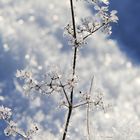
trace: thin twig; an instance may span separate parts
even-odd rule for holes
[[[90,110],[89,106],[90,107],[88,102],[87,107],[87,116],[86,114],[87,119],[86,117],[87,123],[86,121],[87,125],[87,140],[90,140],[90,127],[89,122],[90,124],[89,119],[89,108]]]
[[[87,39],[87,38],[97,31],[109,23],[103,23],[102,25],[90,33],[84,37],[83,36],[83,40]]]
[[[89,94],[91,94],[92,89],[93,85],[94,75],[91,80],[90,89],[89,90]]]
[[[72,107],[69,106],[69,108],[66,122],[63,135],[62,140],[65,140],[66,138],[68,128],[69,124],[72,111]]]
[[[90,115],[89,117],[90,113],[89,115],[90,108],[90,104],[89,102],[90,98],[90,95],[92,90],[94,75],[91,80],[90,88],[89,91],[89,100],[87,102],[87,116],[86,114],[87,119],[86,117],[87,123],[86,121],[87,125],[87,140],[90,140],[90,117],[89,119]]]
[[[76,108],[81,107],[88,104],[95,103],[93,102],[89,101],[91,102],[88,101],[88,102],[81,103],[74,106],[73,105],[73,109]]]
[[[60,80],[59,80],[64,94],[67,101],[70,107],[71,102],[70,104],[70,102],[67,94],[65,88]]]

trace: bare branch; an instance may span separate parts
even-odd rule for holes
[[[78,48],[77,44],[78,45],[77,41],[76,30],[75,18],[74,11],[73,0],[70,0],[71,12],[72,20],[73,28],[73,32],[74,32],[73,36],[75,40],[74,52],[73,56],[73,60],[72,73],[73,75],[72,80],[74,80],[74,78],[76,66],[77,51],[77,46]],[[68,128],[72,112],[73,107],[72,109],[73,103],[73,97],[74,87],[72,87],[70,95],[70,103],[68,113],[66,122],[63,135],[62,140],[65,140],[66,138]]]

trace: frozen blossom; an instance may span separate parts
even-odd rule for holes
[[[71,76],[67,81],[68,88],[70,88],[70,89],[74,87],[78,84],[79,80],[79,77],[75,75],[76,76]],[[71,79],[71,77],[72,77],[72,78]]]
[[[34,127],[26,132],[26,136],[28,139],[32,139],[33,135],[35,135],[37,133],[38,129],[39,128],[35,125]]]
[[[110,14],[110,21],[115,22],[119,21],[118,20],[118,17],[116,16],[117,12],[116,10],[112,10]]]
[[[93,2],[97,4],[98,3],[103,3],[107,5],[109,4],[109,0],[91,0]],[[89,1],[90,1],[90,0],[89,0]]]
[[[17,125],[14,121],[10,121],[8,124],[8,126],[4,131],[5,135],[8,136],[13,135],[11,136],[16,136],[18,130]]]
[[[38,86],[37,82],[33,77],[31,72],[30,71],[22,70],[17,70],[16,77],[21,79],[25,81],[24,86],[23,84],[23,89],[26,95],[28,95],[29,92],[33,89],[38,89],[39,85]]]
[[[9,120],[11,121],[7,121],[7,125],[9,125],[5,128],[4,132],[6,136],[12,136],[16,137],[14,136],[19,135],[21,139],[22,138],[25,140],[31,140],[34,134],[38,131],[38,127],[36,126],[35,126],[31,129],[26,132],[25,132],[18,128],[17,123],[13,122],[15,121]]]
[[[46,74],[42,76],[43,78],[39,80],[34,78],[35,77],[31,75],[33,74],[29,72],[24,70],[18,70],[16,76],[24,81],[23,89],[26,95],[30,95],[29,94],[36,91],[41,94],[51,94],[55,92],[59,92],[61,89],[63,85],[62,85],[60,80],[61,78],[61,74],[58,73],[60,72],[54,71],[56,70],[52,71],[51,71]]]
[[[93,93],[88,93],[90,92],[83,93],[80,91],[81,98],[80,99],[79,104],[78,102],[76,106],[75,104],[75,108],[79,107],[83,107],[81,106],[89,104],[92,109],[96,109],[95,108],[103,110],[105,113],[107,111],[110,106],[110,105],[105,103],[105,99],[103,94],[101,93],[95,93],[97,94]]]
[[[108,5],[109,4],[109,0],[101,0],[104,4]]]
[[[17,70],[16,75],[17,78],[27,79],[31,79],[32,75],[32,73],[28,71],[22,70]]]
[[[33,134],[36,133],[36,132],[38,129],[36,125],[33,129],[31,129],[26,133],[20,129],[18,127],[17,123],[12,120],[12,113],[10,108],[5,107],[1,106],[0,109],[0,119],[4,120],[7,125],[7,126],[4,130],[5,135],[8,136],[14,136],[19,135],[20,137],[26,139],[24,140],[28,140],[31,139]]]
[[[3,106],[0,106],[0,119],[2,119],[6,120],[10,119],[10,118],[12,114],[11,109]]]

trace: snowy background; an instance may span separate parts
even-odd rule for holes
[[[27,97],[23,93],[20,84],[21,82],[16,79],[15,74],[17,70],[26,68],[31,70],[36,75],[40,75],[48,72],[51,67],[56,65],[60,68],[62,72],[68,74],[71,67],[71,60],[72,54],[71,47],[67,45],[67,40],[63,36],[63,28],[69,23],[70,19],[69,1],[61,0],[61,2],[56,0],[0,0],[0,105],[3,105],[13,109],[13,118],[23,129],[30,128],[32,123],[36,123],[39,127],[39,131],[34,140],[58,140],[61,136],[63,126],[64,118],[63,118],[65,110],[56,107],[57,95],[52,97],[43,95]],[[101,91],[104,94],[106,102],[113,106],[104,115],[104,111],[91,111],[91,127],[93,131],[92,135],[96,139],[104,139],[103,137],[111,136],[113,140],[133,140],[140,139],[140,67],[140,42],[139,38],[140,34],[140,19],[139,21],[140,3],[138,0],[135,3],[131,0],[118,0],[116,1],[110,0],[110,9],[117,9],[119,20],[118,24],[113,24],[113,33],[108,40],[106,36],[99,32],[89,39],[88,45],[82,48],[78,56],[78,67],[77,72],[80,78],[80,89],[84,90],[87,89],[90,82],[91,76],[95,75],[94,86],[95,92]],[[84,108],[74,113],[72,120],[71,128],[69,132],[69,139],[74,139],[76,135],[77,140],[85,140],[86,131],[84,125],[81,127],[81,121],[84,121]],[[82,17],[92,14],[92,8],[87,3],[80,2],[75,5],[77,5],[77,15]],[[13,137],[6,137],[3,132],[3,131],[6,126],[4,122],[0,121],[0,140],[9,140]]]

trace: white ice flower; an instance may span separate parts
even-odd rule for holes
[[[23,79],[27,78],[31,78],[32,77],[32,73],[24,70],[17,70],[16,75],[17,78],[23,78]]]
[[[118,17],[116,16],[117,12],[116,10],[112,10],[110,14],[110,18],[111,22],[117,22],[118,21]]]
[[[32,139],[33,135],[38,131],[38,127],[35,125],[34,124],[33,128],[28,131],[27,131],[26,135],[28,139]]]
[[[8,136],[12,135],[15,136],[18,130],[17,128],[17,124],[15,122],[11,121],[10,121],[8,126],[4,131],[5,135]]]
[[[0,119],[2,119],[6,120],[10,118],[12,114],[11,109],[6,107],[0,106]]]
[[[109,5],[109,0],[101,0],[104,4]]]

